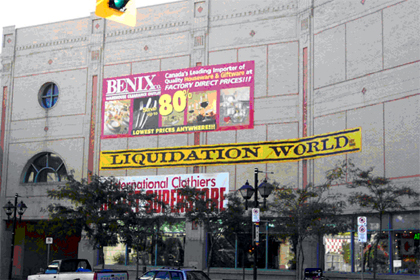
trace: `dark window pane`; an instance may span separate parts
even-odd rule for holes
[[[171,272],[171,274],[172,280],[183,280],[181,272]]]
[[[48,167],[50,167],[56,170],[59,168],[62,162],[60,158],[56,155],[54,154],[50,154],[48,160]]]
[[[56,85],[52,83],[48,83],[41,88],[40,98],[42,107],[47,109],[52,107],[56,104],[58,97],[59,93],[57,85]]]
[[[52,95],[52,86],[50,85],[48,85],[45,90],[44,93],[44,97],[48,97]]]
[[[54,154],[50,153],[45,153],[35,158],[32,163],[29,163],[23,179],[23,183],[32,183],[55,182],[64,180],[67,176],[67,172],[63,162],[60,157]]]
[[[155,278],[156,279],[170,279],[169,276],[168,272],[164,271],[159,271],[161,272],[158,272]]]
[[[53,95],[56,96],[58,95],[58,89],[57,85],[54,84],[54,90]]]
[[[37,172],[35,170],[33,166],[30,166],[28,170],[25,175],[24,182],[29,182],[27,183],[34,182],[34,179]]]
[[[204,272],[200,271],[188,271],[187,274],[187,280],[210,280],[210,279]]]
[[[67,175],[66,168],[64,166],[64,164],[63,164],[58,171],[59,181],[62,181],[66,179]]]
[[[59,181],[59,179],[58,175],[54,170],[50,169],[42,169],[38,174],[36,178],[36,182],[54,182]]]
[[[154,276],[156,273],[157,272],[151,271],[149,272],[148,272],[141,277],[140,280],[152,280]]]
[[[47,166],[48,154],[45,154],[35,159],[33,163],[36,169],[38,169],[38,171],[44,167],[46,167]]]

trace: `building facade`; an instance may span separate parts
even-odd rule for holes
[[[228,173],[228,191],[236,191],[248,180],[253,183],[255,169],[273,172],[268,178],[300,188],[310,183],[319,184],[325,180],[325,172],[341,161],[350,159],[361,168],[374,167],[374,175],[389,177],[398,184],[420,190],[420,35],[418,31],[420,3],[415,0],[350,1],[299,0],[188,0],[168,4],[137,9],[137,26],[130,27],[94,16],[17,29],[13,26],[3,27],[2,54],[1,169],[1,204],[6,204],[17,192],[28,208],[16,230],[15,257],[13,275],[22,277],[35,272],[46,263],[46,248],[43,235],[31,231],[31,224],[48,217],[43,209],[50,203],[45,191],[53,188],[71,171],[79,180],[96,173],[102,176],[133,177]],[[217,130],[143,135],[123,134],[120,125],[106,128],[110,118],[104,113],[109,109],[105,103],[107,82],[117,77],[142,77],[150,73],[175,73],[219,65],[240,67],[245,62],[252,62],[252,84],[247,101],[248,117],[245,124]],[[362,130],[362,149],[358,152],[298,161],[177,166],[167,167],[105,169],[101,167],[104,152],[247,143],[303,138],[358,127]],[[383,241],[381,273],[419,274],[419,208],[386,215],[387,239]],[[359,268],[354,232],[339,236],[326,236],[322,243],[312,248],[309,266],[321,266],[331,271],[358,272]],[[182,248],[182,264],[204,266],[207,242],[204,233],[188,223],[185,228],[164,239]],[[262,225],[264,259],[260,265],[263,269],[289,269],[288,249],[270,235],[270,226]],[[1,277],[5,279],[9,264],[11,230],[6,214],[1,212]],[[97,256],[78,237],[61,245],[60,257],[89,256],[94,263]],[[242,263],[237,256],[237,247],[225,245],[227,260],[214,265],[241,269]],[[143,262],[148,265],[166,265],[169,256],[159,258],[157,253]],[[213,99],[217,108],[213,111],[221,115],[222,102],[231,92]],[[368,217],[368,230],[374,235],[378,221]],[[213,89],[221,95],[218,88],[207,85],[203,97],[208,99]],[[133,101],[130,116],[146,104]],[[343,186],[338,186],[340,192],[350,192]],[[348,209],[348,213],[357,213],[358,209]],[[133,116],[129,127],[134,128]],[[121,113],[123,105],[115,110]]]

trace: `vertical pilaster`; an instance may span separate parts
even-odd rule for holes
[[[300,137],[305,137],[314,135],[313,92],[313,78],[314,74],[313,63],[314,59],[313,36],[313,24],[314,0],[298,0],[297,32],[299,40],[299,76],[300,110],[301,114],[300,119],[300,129],[299,133]],[[324,253],[322,241],[323,237],[321,236],[304,242],[305,258],[304,267],[324,267]],[[304,188],[314,182],[314,164],[313,160],[303,160],[300,165],[300,173],[302,177],[302,183],[301,187]]]
[[[84,160],[84,166],[87,166],[87,170],[84,170],[82,176],[90,180],[92,175],[98,174],[99,170],[98,164],[99,158],[99,153],[101,126],[101,108],[100,104],[101,100],[101,87],[103,63],[103,55],[105,36],[105,30],[106,20],[98,17],[93,13],[91,15],[89,27],[90,33],[90,43],[88,47],[88,54],[87,63],[88,61],[87,81],[86,112],[85,125],[87,133],[86,138],[85,149],[88,151],[87,156]],[[97,250],[92,250],[86,239],[82,238],[78,247],[78,257],[88,259],[91,264],[98,265],[98,254]]]
[[[299,71],[300,113],[300,129],[299,133],[300,137],[305,137],[313,135],[314,131],[313,122],[313,0],[299,0],[298,3],[299,10],[297,18],[297,32],[299,40]],[[313,182],[313,177],[314,173],[313,168],[314,165],[312,160],[303,160],[300,165],[300,173],[302,177],[302,183],[301,187],[304,188]]]
[[[193,0],[192,2],[193,16],[191,34],[192,39],[191,42],[191,57],[192,67],[199,66],[208,65],[208,44],[209,36],[208,32],[209,20],[209,4],[208,0]],[[194,145],[199,145],[203,143],[204,136],[207,134],[203,133],[196,133],[194,139]],[[194,168],[194,172],[200,172],[200,168]]]
[[[209,14],[209,5],[208,0],[191,0],[192,8],[192,18],[191,39],[191,67],[206,65],[208,64],[208,36]],[[194,223],[186,222],[186,236],[184,262],[184,266],[192,266],[203,269],[207,266],[206,262],[207,258],[206,242],[207,242],[205,229],[201,226]],[[198,132],[194,134],[194,145],[199,145],[204,143],[204,136],[207,134]],[[202,172],[204,167],[195,166],[193,170],[194,173]]]
[[[87,116],[86,121],[89,128],[89,134],[86,139],[90,139],[86,145],[88,153],[87,164],[87,178],[94,174],[98,174],[99,170],[98,165],[101,127],[101,108],[100,104],[101,100],[101,82],[103,78],[103,56],[105,40],[106,20],[102,18],[97,17],[92,13],[89,27],[91,32],[88,56],[88,74],[87,103],[86,107]]]
[[[193,22],[191,31],[192,41],[192,66],[203,65],[208,65],[208,42],[209,10],[209,4],[207,0],[192,0],[193,8]]]
[[[16,30],[14,26],[3,27],[3,32],[1,40],[2,47],[1,60],[2,67],[1,70],[1,86],[3,95],[2,98],[1,114],[0,155],[0,197],[5,199],[0,199],[0,204],[5,206],[7,198],[7,182],[6,178],[7,170],[7,159],[6,157],[8,149],[8,132],[10,129],[8,122],[10,115],[11,94],[13,90],[13,72],[15,55],[16,37]],[[7,279],[8,271],[9,270],[8,265],[10,261],[10,254],[11,234],[6,231],[6,219],[4,211],[1,211],[0,218],[0,267],[0,279]]]

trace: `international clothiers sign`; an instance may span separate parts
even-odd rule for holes
[[[178,133],[189,133],[201,131],[214,131],[244,129],[253,128],[254,66],[254,61],[234,63],[155,72],[103,79],[102,93],[102,138],[132,137]]]
[[[100,160],[100,170],[125,169],[135,169],[169,167],[175,167],[217,165],[223,165],[257,163],[284,162],[296,161],[356,152],[361,151],[361,128],[354,128],[340,131],[316,135],[304,138],[272,141],[260,142],[238,143],[215,145],[143,149],[129,150],[101,151]]]
[[[122,187],[132,187],[136,191],[144,191],[148,194],[154,194],[157,196],[158,200],[169,206],[172,212],[179,212],[183,213],[188,210],[189,205],[184,205],[184,197],[180,195],[179,190],[185,187],[193,187],[204,192],[205,198],[214,201],[219,209],[223,209],[227,206],[227,201],[226,197],[229,192],[229,173],[208,173],[202,174],[196,173],[194,174],[169,175],[151,176],[141,176],[119,177],[115,178],[118,180]],[[151,205],[155,213],[161,213],[162,211],[160,204],[151,202]]]

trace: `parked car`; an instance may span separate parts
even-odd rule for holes
[[[141,280],[154,280],[158,279],[177,280],[211,280],[203,271],[193,268],[183,268],[177,267],[179,268],[162,267],[162,268],[150,270],[138,279]]]
[[[88,260],[84,259],[67,259],[63,260],[55,260],[51,262],[48,266],[46,270],[40,270],[43,272],[33,275],[29,275],[26,280],[71,280],[75,279],[82,280],[99,280],[104,279],[111,280],[109,279],[117,280],[128,280],[128,273],[125,271],[113,271],[109,270],[97,271],[92,271],[91,265],[89,264]]]

